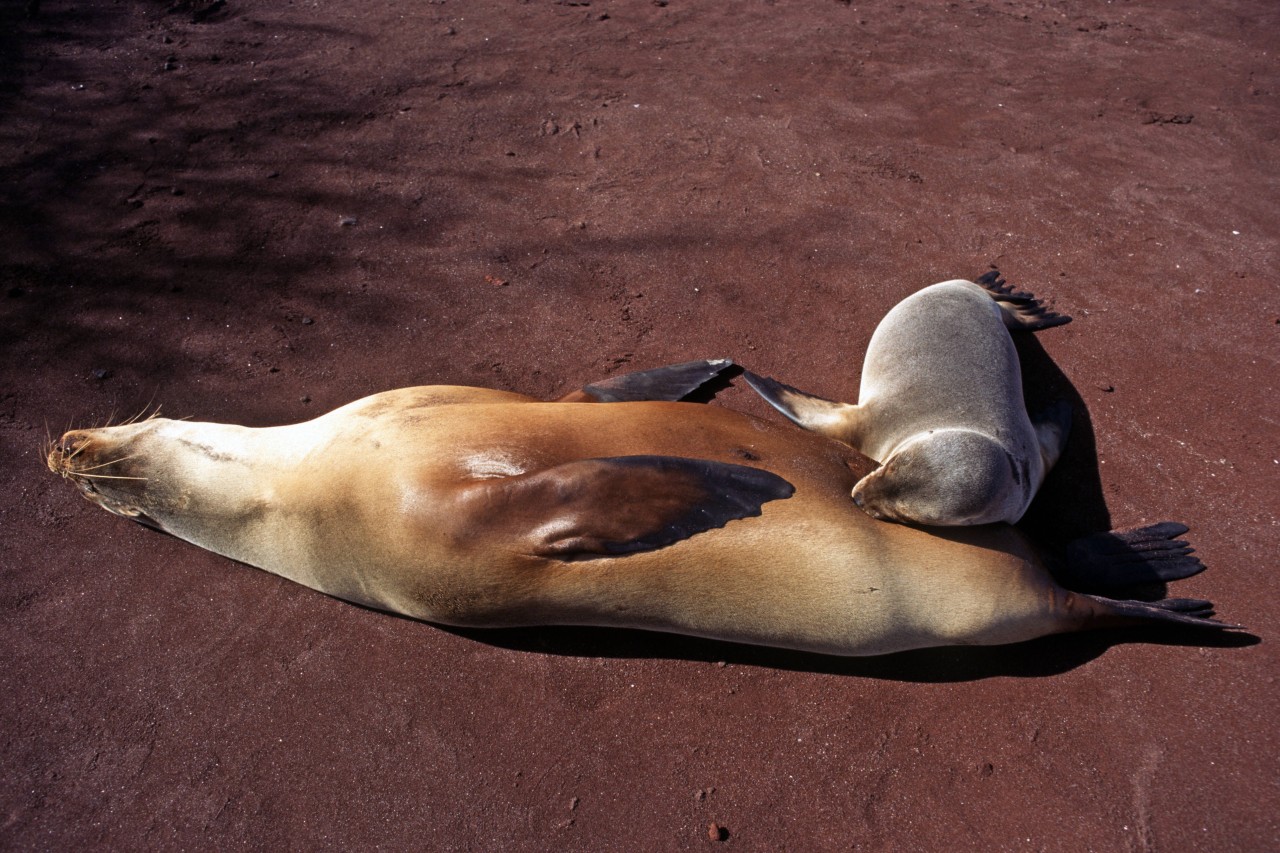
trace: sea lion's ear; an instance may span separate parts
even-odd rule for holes
[[[783,478],[762,469],[707,460],[660,456],[630,456],[573,461],[534,473],[478,481],[463,488],[461,507],[475,535],[511,543],[529,555],[565,560],[621,555],[659,549],[738,519],[760,515],[763,503],[789,497],[795,488]]]
[[[769,378],[745,371],[742,378],[766,401],[784,415],[796,423],[808,429],[840,438],[857,411],[857,406],[833,401],[813,395]]]
[[[714,396],[715,389],[707,388],[718,379],[728,379],[722,375],[736,366],[730,359],[705,359],[625,374],[589,384],[560,398],[557,402],[599,402],[680,401],[702,390],[711,390],[709,396]]]

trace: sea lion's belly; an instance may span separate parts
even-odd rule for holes
[[[1012,527],[1000,530],[980,545],[934,536],[921,530],[878,522],[828,496],[799,488],[792,498],[765,506],[761,517],[727,525],[658,551],[607,560],[540,566],[543,583],[530,598],[526,624],[589,624],[644,628],[843,655],[869,655],[937,645],[983,643],[996,636],[1023,639],[1038,634],[1049,599],[1050,582]]]

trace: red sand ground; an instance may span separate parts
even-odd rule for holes
[[[1257,850],[1280,848],[1277,707],[1278,322],[1277,260],[1280,6],[1268,0],[1199,2],[563,2],[50,2],[29,19],[18,2],[0,11],[0,259],[4,385],[0,387],[3,697],[0,706],[0,845],[8,849],[724,849]],[[638,633],[574,630],[456,633],[350,606],[99,512],[41,467],[44,434],[163,404],[165,414],[264,425],[303,419],[373,391],[419,383],[475,383],[548,396],[610,374],[703,356],[726,356],[819,394],[852,400],[868,335],[888,308],[919,286],[993,265],[1076,320],[1025,345],[1032,398],[1066,394],[1081,404],[1072,446],[1027,523],[1048,538],[1175,517],[1188,523],[1209,572],[1177,585],[1174,594],[1209,598],[1258,637],[1210,643],[1186,634],[1082,634],[996,650],[946,650],[851,662]],[[740,383],[716,402],[774,418]]]

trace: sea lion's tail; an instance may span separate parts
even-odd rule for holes
[[[974,283],[982,287],[1001,307],[1006,326],[1010,329],[1032,331],[1063,325],[1072,321],[1070,316],[1057,313],[1048,308],[1030,292],[1016,290],[1006,282],[997,270],[992,270],[974,279]]]

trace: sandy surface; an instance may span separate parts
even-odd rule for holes
[[[1277,266],[1280,7],[1271,2],[624,2],[139,2],[45,2],[31,19],[16,2],[0,10],[0,508],[4,547],[0,583],[0,846],[9,849],[702,849],[1264,850],[1280,847],[1277,707],[1280,312]],[[481,384],[548,397],[608,375],[697,357],[724,356],[824,396],[854,400],[867,337],[893,303],[931,281],[978,274],[993,265],[1076,320],[1023,343],[1032,400],[1066,395],[1079,405],[1072,445],[1026,522],[1047,539],[1171,518],[1187,522],[1209,572],[1176,585],[1175,594],[1207,598],[1254,634],[1207,645],[1187,634],[1083,634],[997,650],[939,651],[851,662],[638,633],[577,630],[457,633],[354,607],[106,515],[41,467],[44,434],[161,404],[166,415],[264,425],[304,419],[370,392],[417,383]],[[715,403],[775,417],[739,383]]]

